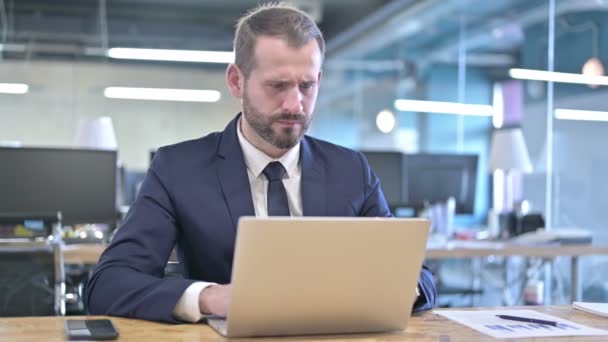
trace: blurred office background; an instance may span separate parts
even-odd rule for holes
[[[311,135],[358,150],[402,152],[408,155],[476,155],[471,210],[456,212],[453,231],[485,232],[499,214],[528,212],[541,214],[547,228],[573,228],[592,232],[594,243],[607,244],[608,166],[605,149],[608,126],[608,78],[604,77],[608,54],[608,0],[292,0],[294,4],[311,13],[324,32],[327,46],[324,74]],[[128,206],[156,148],[223,129],[239,110],[239,104],[228,92],[223,75],[229,59],[215,63],[196,61],[164,61],[150,50],[137,57],[121,58],[119,48],[231,51],[235,20],[259,1],[239,0],[0,0],[0,144],[5,146],[69,148],[98,147],[116,151],[120,172],[116,206]],[[583,266],[583,300],[608,301],[608,258],[586,257]],[[122,99],[111,87],[211,90],[181,101]],[[448,286],[467,288],[472,265],[456,260],[447,267],[437,266],[436,272]],[[549,281],[557,284],[552,295],[555,303],[564,303],[568,287],[567,260],[557,260]],[[492,295],[478,294],[475,305],[499,305]],[[487,279],[493,279],[491,259],[482,272]],[[445,305],[471,304],[460,295]],[[85,138],[93,134],[103,135],[88,146]],[[386,178],[385,187],[401,186]],[[12,194],[0,190],[5,203]],[[0,159],[0,169],[7,161]]]

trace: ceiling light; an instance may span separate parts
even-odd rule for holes
[[[147,100],[181,101],[188,102],[217,102],[221,97],[221,92],[214,90],[173,89],[153,88],[113,87],[108,87],[104,89],[104,96],[110,98],[128,99]]]
[[[224,63],[228,64],[234,62],[234,52],[222,51],[187,50],[146,49],[131,48],[112,48],[107,51],[107,56],[111,58],[120,59],[150,60],[163,61],[189,62],[212,63]]]
[[[600,111],[583,110],[563,109],[555,109],[554,114],[556,119],[567,120],[593,121],[608,121],[608,112]]]
[[[28,92],[30,87],[26,84],[14,83],[0,83],[0,93],[11,94],[24,94]]]
[[[514,69],[509,69],[509,73],[512,78],[528,80],[547,81],[562,83],[587,84],[592,85],[608,85],[608,77],[604,76],[595,76],[570,73],[554,72],[540,70],[524,69]]]
[[[20,44],[8,43],[6,44],[0,44],[0,52],[4,51],[8,52],[19,53],[23,53],[27,50],[24,44]]]
[[[420,112],[446,114],[466,115],[475,116],[492,116],[494,111],[494,107],[490,105],[472,104],[466,104],[450,102],[426,101],[399,99],[395,101],[394,105],[396,109],[401,111]]]
[[[505,34],[504,30],[500,28],[494,28],[492,31],[492,36],[497,39],[503,38]]]
[[[391,132],[395,128],[396,124],[396,119],[395,115],[392,111],[388,110],[382,110],[377,114],[376,121],[377,128],[383,133],[387,134]]]

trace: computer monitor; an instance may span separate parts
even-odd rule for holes
[[[0,147],[0,213],[28,213],[37,214],[61,211],[64,224],[89,223],[114,223],[117,217],[116,204],[116,151],[49,148],[10,148]]]
[[[456,203],[455,213],[460,214],[474,214],[478,156],[461,154],[413,154],[405,156],[406,171],[405,175],[405,186],[406,190],[404,202],[416,208],[422,208],[425,203],[431,203],[443,202],[452,196]]]
[[[477,181],[477,168],[478,156],[461,154],[404,154],[400,152],[376,151],[362,151],[381,182],[383,191],[390,207],[394,210],[401,208],[411,208],[415,211],[422,209],[426,203],[434,203],[447,200],[450,196],[456,199],[456,214],[472,214],[474,210],[476,185]]]
[[[406,183],[403,178],[406,172],[405,167],[405,154],[400,152],[380,151],[360,151],[364,154],[373,170],[380,180],[381,184],[382,190],[388,203],[391,208],[404,205],[404,199],[407,192]]]

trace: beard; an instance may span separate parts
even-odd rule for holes
[[[312,117],[308,118],[302,113],[287,113],[271,114],[263,113],[256,108],[252,103],[245,89],[243,93],[243,114],[248,123],[260,137],[273,146],[279,149],[289,149],[295,146],[301,139],[306,132],[310,125]],[[272,124],[279,121],[296,121],[300,124],[290,127],[280,127],[275,131]]]

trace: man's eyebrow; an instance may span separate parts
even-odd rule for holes
[[[290,81],[281,79],[270,79],[263,82],[265,84],[283,84],[290,83]]]
[[[293,81],[284,79],[269,79],[264,81],[263,80],[263,84],[270,85],[275,85],[288,84],[293,83]],[[317,80],[313,79],[309,80],[306,80],[298,81],[297,84],[307,84],[311,85],[317,83]]]

